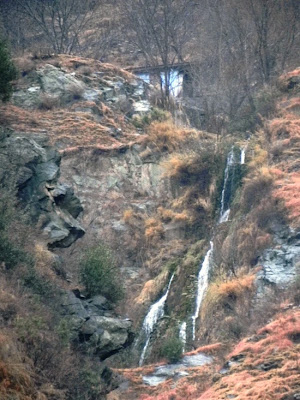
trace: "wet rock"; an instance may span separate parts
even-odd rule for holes
[[[209,364],[213,362],[213,358],[204,354],[200,353],[195,355],[190,356],[186,355],[176,364],[168,364],[160,366],[155,368],[153,374],[149,375],[143,377],[143,382],[148,385],[155,386],[171,378],[176,381],[181,378],[189,375],[188,368]]]
[[[181,362],[184,366],[189,367],[199,366],[204,365],[211,363],[212,363],[213,359],[212,357],[201,353],[189,356],[187,356],[187,355],[182,358]]]

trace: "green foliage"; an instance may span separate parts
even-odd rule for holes
[[[137,128],[138,128],[142,129],[150,125],[153,121],[157,121],[161,122],[166,120],[168,117],[168,113],[165,111],[159,108],[154,107],[149,113],[148,113],[142,116],[135,116],[132,121],[133,125]]]
[[[17,78],[17,71],[11,59],[11,57],[7,47],[6,43],[0,39],[0,100],[4,101],[8,101],[10,97],[12,90],[11,81]]]
[[[118,272],[109,249],[102,244],[99,244],[98,246],[88,250],[82,260],[80,273],[82,282],[85,286],[88,296],[93,296],[99,294],[104,295],[109,301],[116,302],[122,298],[123,294],[123,290],[118,279]]]
[[[175,335],[171,335],[173,336],[168,337],[162,345],[161,348],[160,352],[161,356],[167,358],[167,360],[171,363],[175,363],[181,359],[183,348],[182,341]]]

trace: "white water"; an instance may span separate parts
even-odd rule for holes
[[[192,335],[194,341],[195,339],[195,329],[196,321],[199,315],[200,308],[203,298],[208,286],[208,282],[209,272],[211,261],[211,257],[213,250],[213,243],[211,240],[210,244],[210,248],[206,254],[197,278],[197,290],[196,305],[196,309],[194,314],[192,317]]]
[[[230,168],[234,163],[234,155],[233,146],[232,148],[228,155],[227,160],[224,176],[224,181],[222,193],[221,198],[221,207],[220,214],[219,223],[225,222],[227,221],[229,217],[230,209],[226,210],[224,210],[225,204],[225,193],[229,176],[229,172]]]
[[[145,358],[146,351],[148,347],[150,342],[150,338],[153,331],[157,322],[164,316],[164,308],[168,295],[171,284],[174,277],[174,273],[169,282],[167,290],[165,294],[155,303],[150,307],[149,311],[144,320],[142,327],[142,331],[144,331],[146,335],[146,341],[139,360],[139,366],[142,366]]]
[[[241,149],[241,154],[240,163],[241,165],[245,164],[245,163],[246,147],[245,147]]]
[[[182,342],[183,348],[183,352],[185,352],[185,349],[187,337],[187,324],[186,322],[182,322],[180,326],[179,335],[179,337]]]

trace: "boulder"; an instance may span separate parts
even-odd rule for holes
[[[299,237],[300,233],[288,229],[288,231],[280,232],[275,235],[275,242],[278,246],[265,250],[258,263],[263,266],[257,275],[258,289],[258,293],[261,294],[264,292],[264,286],[269,284],[277,286],[281,288],[285,287],[295,279],[297,271],[296,272],[296,267],[300,260],[300,245]]]
[[[114,354],[120,350],[130,345],[133,341],[132,322],[127,319],[121,319],[112,317],[98,316],[93,316],[84,322],[79,331],[79,336],[82,342],[87,341],[89,348],[103,360]]]
[[[69,74],[58,68],[50,64],[46,64],[44,67],[37,71],[37,74],[39,78],[42,91],[47,94],[51,95],[51,96],[60,98],[62,101],[69,102],[78,99],[82,97],[85,89],[83,82],[76,79],[73,74]]]

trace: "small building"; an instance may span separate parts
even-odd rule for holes
[[[169,86],[170,94],[174,97],[192,97],[192,82],[190,70],[190,63],[177,63],[169,66],[168,69],[169,81],[170,79]],[[155,66],[129,67],[128,66],[127,70],[133,73],[146,82],[154,86],[165,88],[165,66],[161,65]]]

